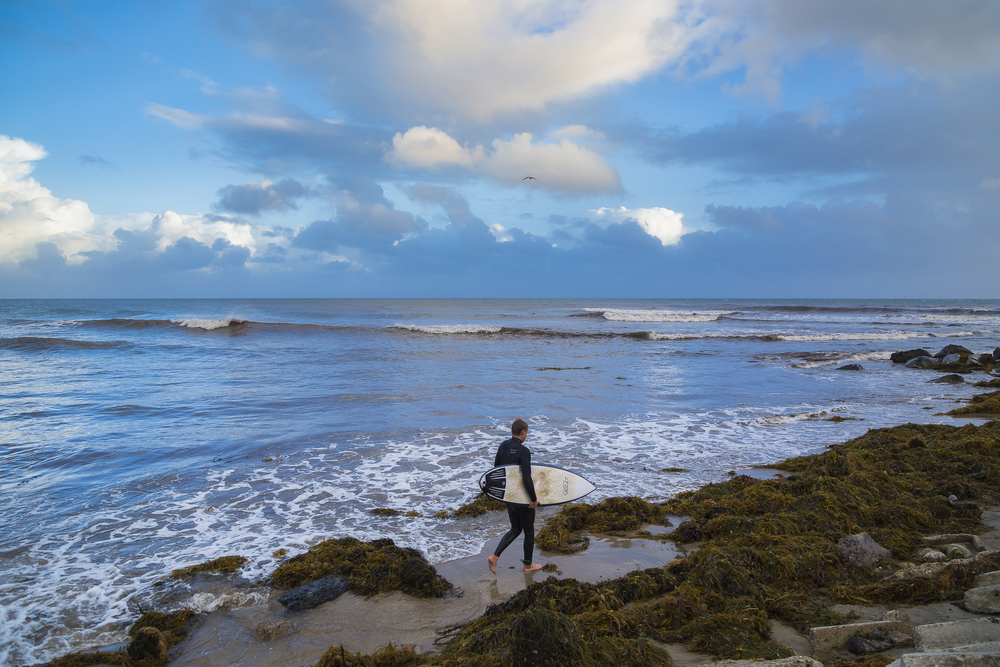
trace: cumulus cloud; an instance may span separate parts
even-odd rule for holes
[[[463,146],[442,130],[420,126],[395,135],[392,148],[385,158],[394,165],[428,168],[460,167],[484,174],[496,181],[510,185],[523,183],[526,176],[534,177],[530,184],[562,195],[571,196],[593,193],[620,191],[622,186],[618,172],[595,151],[565,138],[557,143],[535,143],[531,133],[517,133],[511,140],[493,139],[491,151],[486,151],[480,146],[471,147]],[[568,132],[574,136],[585,136],[587,128],[574,125]]]
[[[676,245],[684,234],[685,230],[682,222],[683,214],[661,207],[630,209],[623,206],[618,208],[602,208],[588,211],[588,217],[597,224],[605,228],[610,225],[619,225],[628,221],[635,221],[643,231],[659,240],[663,246]]]
[[[0,135],[0,263],[16,263],[36,256],[36,243],[47,242],[55,244],[67,254],[74,263],[84,259],[79,253],[91,250],[113,247],[113,243],[96,232],[95,216],[86,203],[78,200],[64,200],[57,197],[30,176],[34,163],[48,155],[42,146],[17,138]]]
[[[214,205],[216,209],[242,214],[257,215],[265,211],[274,211],[293,210],[298,208],[295,200],[306,194],[306,189],[296,179],[286,178],[275,183],[265,179],[258,183],[246,181],[241,185],[228,185],[218,190],[219,201]]]

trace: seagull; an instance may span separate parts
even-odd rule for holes
[[[531,176],[528,176],[524,178],[521,180],[537,180],[536,178]]]

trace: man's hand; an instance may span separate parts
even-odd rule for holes
[[[539,502],[537,501],[533,501],[535,502],[532,502],[528,505],[529,509],[535,509],[539,506]]]

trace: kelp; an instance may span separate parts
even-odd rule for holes
[[[170,575],[170,579],[180,579],[187,578],[204,573],[212,573],[229,574],[238,571],[247,561],[246,557],[235,555],[225,556],[192,566],[173,570]]]
[[[956,416],[984,414],[1000,414],[1000,391],[987,393],[971,397],[969,405],[952,410],[945,414]]]
[[[907,425],[875,431],[816,455],[794,458],[773,465],[788,475],[765,481],[740,474],[655,506],[635,498],[613,498],[593,506],[568,505],[537,534],[540,548],[574,551],[581,548],[580,530],[627,530],[671,516],[691,517],[668,536],[681,543],[699,542],[698,549],[665,565],[597,585],[551,577],[526,589],[461,629],[445,646],[439,664],[513,664],[526,656],[512,630],[516,622],[533,625],[548,640],[536,649],[545,664],[622,664],[623,641],[663,651],[658,642],[682,643],[692,650],[727,659],[776,659],[792,653],[771,636],[769,620],[777,619],[803,633],[815,626],[843,624],[854,619],[832,610],[832,602],[863,604],[916,603],[959,599],[976,574],[1000,568],[1000,557],[979,559],[973,564],[957,562],[932,579],[884,581],[897,562],[913,558],[921,536],[931,533],[980,532],[981,505],[1000,501],[1000,422],[979,426]],[[893,560],[879,567],[858,567],[846,561],[836,546],[841,537],[865,531],[891,551]],[[878,656],[864,660],[872,667],[886,663]],[[648,664],[668,664],[653,656],[646,656]]]
[[[615,497],[606,499],[595,505],[579,504],[566,505],[556,516],[549,518],[536,536],[536,542],[541,549],[561,553],[573,553],[586,549],[590,539],[575,533],[584,529],[596,532],[611,533],[636,530],[644,523],[660,523],[665,515],[664,509],[639,498],[633,497]]]
[[[288,559],[279,565],[270,576],[271,583],[282,588],[293,588],[328,575],[335,575],[345,579],[353,592],[362,595],[372,595],[399,590],[418,597],[442,597],[453,585],[436,573],[436,569],[415,549],[397,547],[393,541],[387,538],[366,542],[353,538],[329,539],[314,546],[304,553]]]
[[[342,644],[328,649],[314,667],[414,667],[431,664],[431,657],[418,654],[411,648],[398,648],[390,643],[369,656],[363,656],[359,653],[348,653]]]
[[[81,667],[85,665],[120,665],[124,667],[162,667],[166,664],[167,650],[178,643],[186,636],[191,621],[197,614],[193,611],[187,608],[167,613],[147,610],[128,630],[131,642],[125,649],[113,652],[107,651],[69,654],[47,663],[42,667]]]
[[[505,510],[505,504],[489,497],[481,493],[473,500],[463,505],[451,513],[451,518],[471,518],[476,517],[488,512],[496,512]]]

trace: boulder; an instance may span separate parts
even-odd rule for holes
[[[838,543],[838,549],[843,557],[854,565],[862,567],[869,567],[881,560],[891,557],[891,551],[878,544],[866,532],[844,537]]]
[[[974,613],[993,614],[1000,613],[1000,585],[989,586],[974,588],[966,591],[964,598],[964,603],[966,610]]]
[[[971,350],[959,345],[947,345],[937,353],[933,355],[935,358],[942,359],[951,354],[972,354]]]
[[[961,363],[962,358],[960,354],[956,353],[951,353],[941,358],[941,365],[947,366]]]
[[[965,380],[963,376],[958,374],[949,374],[930,381],[930,382],[937,383],[960,384],[965,383]]]
[[[992,356],[996,359],[1000,359],[1000,347],[996,347],[998,348],[995,348],[992,354]]]
[[[912,359],[904,365],[908,368],[924,369],[935,368],[940,364],[939,360],[933,357],[927,356],[923,356]]]
[[[856,364],[847,364],[837,368],[836,370],[851,371],[864,371],[863,365],[854,363]]]
[[[278,602],[284,606],[288,612],[296,612],[310,609],[335,599],[348,590],[350,585],[344,580],[331,575],[313,581],[293,589],[279,598]]]
[[[997,361],[995,355],[987,353],[985,353],[978,356],[978,361],[981,365],[986,366],[990,366],[996,364]]]
[[[915,358],[923,356],[931,356],[930,352],[924,349],[912,349],[914,350],[902,351],[898,351],[891,354],[890,358],[893,363],[902,363],[904,364]]]
[[[977,587],[995,586],[1000,585],[1000,571],[993,571],[977,575],[973,580],[973,587],[979,588]]]
[[[858,633],[849,638],[846,645],[848,651],[856,655],[869,655],[895,649],[895,644],[886,634],[879,630],[874,630],[865,635]]]
[[[287,621],[283,621],[271,623],[262,621],[252,627],[251,631],[260,641],[269,642],[278,639],[288,634],[294,629],[294,625]]]

